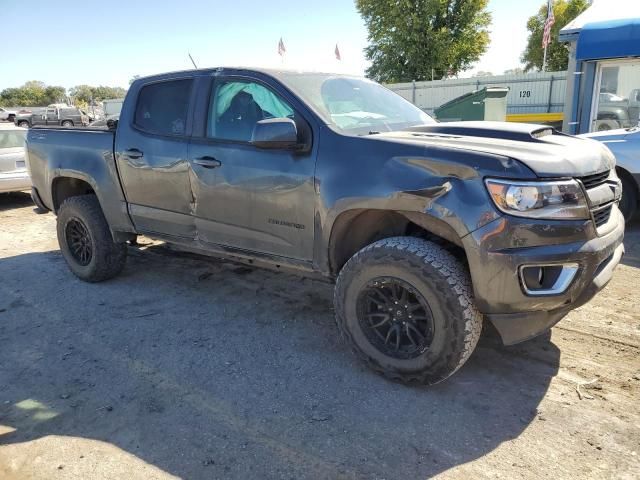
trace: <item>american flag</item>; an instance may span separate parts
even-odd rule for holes
[[[338,44],[336,44],[334,52],[335,56],[338,61],[341,61],[341,55],[338,46]]]
[[[551,42],[551,29],[555,21],[553,11],[552,0],[548,0],[548,9],[547,18],[544,25],[544,30],[543,34],[542,43],[543,48],[546,48]]]
[[[278,44],[278,53],[282,58],[286,52],[286,50],[282,37],[281,37]]]

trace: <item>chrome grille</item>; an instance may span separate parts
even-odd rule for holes
[[[607,223],[610,217],[612,209],[612,204],[610,204],[600,207],[596,209],[592,210],[593,217],[596,227],[599,227]]]
[[[581,177],[578,178],[584,185],[585,189],[589,189],[594,188],[605,183],[608,178],[610,174],[610,171],[606,171]]]
[[[603,203],[602,190],[600,187],[609,181],[611,171],[607,170],[597,173],[577,178],[583,185],[586,191],[594,224],[598,228],[606,224],[610,218],[614,201],[610,195],[604,195],[609,198]]]

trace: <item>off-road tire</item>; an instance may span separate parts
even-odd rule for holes
[[[127,248],[126,243],[118,243],[114,242],[108,225],[96,196],[92,195],[73,196],[65,200],[58,211],[57,222],[57,235],[61,251],[71,271],[78,277],[87,282],[100,282],[111,278],[120,273],[126,263]],[[67,241],[66,229],[68,223],[72,220],[78,220],[85,226],[90,238],[92,249],[91,261],[86,265],[82,265],[74,256]]]
[[[442,247],[423,239],[412,237],[392,237],[375,242],[356,253],[345,265],[340,272],[335,286],[334,301],[337,324],[343,336],[356,354],[372,369],[390,379],[402,382],[432,385],[445,379],[457,371],[467,360],[475,348],[481,333],[483,318],[475,306],[472,286],[469,274],[463,263]],[[405,360],[387,356],[371,344],[363,332],[357,317],[356,304],[360,290],[370,281],[381,276],[397,278],[411,285],[426,299],[433,314],[434,327],[433,340],[428,349],[417,358]]]

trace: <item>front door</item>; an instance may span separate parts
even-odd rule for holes
[[[138,231],[161,234],[179,238],[193,239],[195,235],[190,207],[192,198],[189,177],[188,153],[189,109],[193,79],[176,79],[146,84],[142,86],[137,96],[137,101],[128,103],[117,131],[115,151],[118,169],[129,206],[129,212]],[[133,118],[133,122],[129,123],[127,119]]]
[[[57,121],[58,117],[56,108],[47,108],[39,115],[33,115],[33,119],[32,124],[35,125],[57,125]]]
[[[201,138],[193,137],[190,146],[189,159],[192,176],[195,222],[198,237],[200,241],[295,259],[311,261],[313,253],[315,155],[310,147],[304,154],[290,150],[269,150],[257,148],[250,143],[253,128],[259,120],[284,117],[293,118],[298,125],[308,125],[284,98],[264,83],[241,77],[218,78],[213,84],[208,109],[205,135]],[[299,136],[306,135],[311,139],[308,129],[299,128]]]

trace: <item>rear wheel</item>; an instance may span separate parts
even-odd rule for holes
[[[69,198],[65,200],[59,210],[57,220],[57,236],[62,253],[71,271],[82,280],[89,282],[98,282],[114,277],[121,271],[125,264],[127,251],[126,243],[118,243],[114,242],[106,220],[95,195],[84,195]]]
[[[355,254],[342,269],[337,280],[334,300],[338,326],[356,354],[371,368],[389,378],[409,383],[434,384],[447,378],[462,366],[475,348],[482,328],[482,317],[474,305],[470,277],[461,262],[440,246],[418,238],[408,237],[395,237],[377,241]]]
[[[61,125],[65,127],[70,127],[74,126],[74,125],[73,121],[69,120],[64,120]]]

